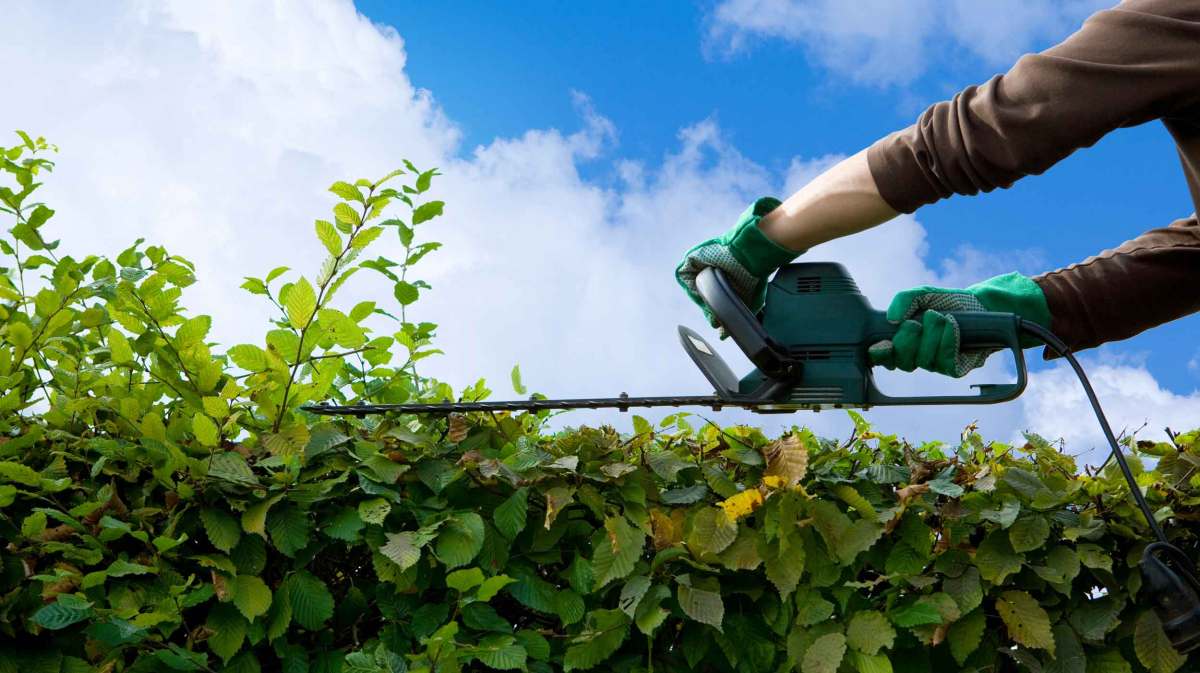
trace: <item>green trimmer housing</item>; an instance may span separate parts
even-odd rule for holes
[[[792,263],[780,269],[768,285],[765,307],[758,317],[740,300],[719,270],[708,268],[697,277],[697,289],[725,331],[757,368],[739,379],[713,347],[696,332],[682,325],[678,328],[683,347],[714,388],[717,396],[730,403],[753,403],[760,412],[854,408],[878,406],[999,403],[1017,398],[1027,386],[1027,371],[1020,340],[1020,318],[1014,314],[981,312],[952,312],[960,327],[962,346],[1012,351],[1018,379],[1013,383],[975,385],[976,394],[928,396],[890,396],[877,389],[868,355],[870,345],[893,337],[898,328],[882,311],[874,310],[844,266],[833,262]]]

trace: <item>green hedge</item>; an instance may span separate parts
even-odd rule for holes
[[[420,227],[441,213],[442,203],[424,200],[436,172],[406,167],[385,180],[335,184],[333,219],[315,224],[329,260],[309,277],[281,268],[243,285],[275,312],[263,342],[220,350],[206,340],[211,319],[181,309],[182,291],[195,280],[191,264],[159,247],[135,245],[114,258],[59,256],[44,232],[53,212],[31,197],[51,167],[46,142],[23,135],[21,145],[0,150],[10,183],[0,188],[10,236],[0,246],[9,259],[0,286],[0,671],[265,671],[362,673],[489,670],[905,672],[945,671],[1075,673],[1198,670],[1171,650],[1153,613],[1139,603],[1137,561],[1147,533],[1117,472],[1080,473],[1072,459],[1033,434],[1022,447],[985,441],[969,427],[958,446],[910,443],[875,431],[857,414],[852,438],[824,440],[799,427],[775,439],[747,426],[721,428],[700,417],[678,413],[655,425],[632,415],[632,427],[547,431],[548,413],[329,420],[298,410],[310,400],[435,401],[455,395],[446,385],[417,374],[437,326],[410,320],[413,304],[427,287],[411,268],[438,244],[417,242]],[[1178,545],[1195,555],[1200,499],[1200,437],[1186,433],[1167,443],[1132,445],[1139,481]],[[340,284],[359,270],[373,271],[391,288],[389,302],[334,309]],[[478,399],[490,394],[481,381],[455,397]],[[368,247],[393,250],[400,261],[366,255]],[[1155,457],[1155,469],[1144,469],[1139,454]]]

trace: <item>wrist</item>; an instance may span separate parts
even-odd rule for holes
[[[792,261],[805,251],[791,249],[772,239],[762,226],[762,219],[777,211],[781,201],[772,197],[763,197],[752,203],[742,215],[729,240],[729,247],[735,258],[754,276],[764,278],[776,269]]]

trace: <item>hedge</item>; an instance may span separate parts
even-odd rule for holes
[[[0,206],[11,225],[0,249],[10,260],[0,284],[0,671],[261,671],[370,673],[530,670],[871,673],[940,671],[1074,673],[1199,670],[1171,649],[1153,612],[1140,602],[1137,560],[1149,534],[1116,470],[1082,471],[1062,449],[1030,433],[1020,446],[985,440],[969,426],[958,445],[911,443],[877,431],[853,411],[855,434],[843,440],[821,438],[798,426],[774,439],[749,426],[723,427],[685,412],[652,424],[635,414],[630,427],[549,429],[550,412],[325,420],[299,408],[315,400],[390,402],[486,398],[483,381],[460,391],[418,373],[416,364],[433,353],[434,325],[409,319],[427,285],[413,276],[413,266],[439,246],[418,237],[444,206],[426,197],[436,173],[409,165],[382,179],[335,183],[333,216],[314,225],[328,261],[307,276],[283,267],[242,285],[273,312],[263,342],[221,349],[207,338],[212,321],[182,309],[182,293],[196,278],[188,260],[140,241],[113,258],[60,256],[46,233],[54,211],[31,198],[51,168],[52,145],[21,133],[21,143],[0,151],[8,183],[0,188]],[[1200,550],[1200,435],[1188,432],[1165,443],[1129,442],[1139,482],[1177,545],[1194,555]],[[334,308],[339,287],[361,269],[390,285],[389,302]],[[365,254],[371,247],[391,249],[400,261]]]

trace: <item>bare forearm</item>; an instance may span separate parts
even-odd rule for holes
[[[868,166],[866,149],[840,162],[789,197],[778,207],[760,220],[759,227],[773,241],[793,250],[805,250],[825,242],[870,228],[894,218],[898,213],[889,206],[880,195]]]

